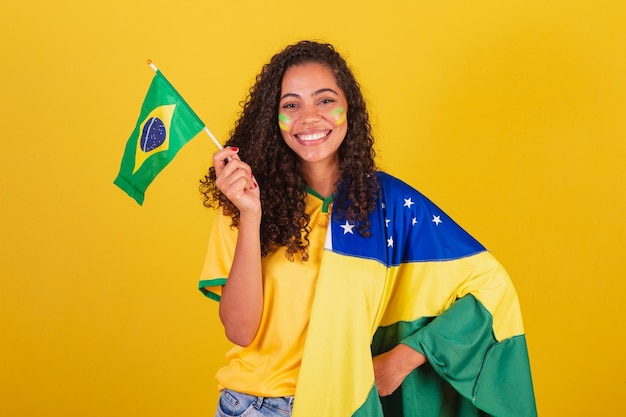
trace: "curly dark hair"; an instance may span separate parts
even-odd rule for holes
[[[356,221],[360,235],[370,236],[368,216],[375,209],[379,187],[376,174],[374,143],[367,108],[358,83],[343,57],[329,44],[307,41],[302,41],[287,47],[281,52],[273,56],[256,78],[256,83],[250,88],[248,98],[242,105],[242,111],[225,145],[239,148],[239,157],[250,165],[261,192],[260,196],[262,208],[261,235],[261,252],[264,257],[281,246],[285,246],[287,256],[291,261],[298,252],[305,262],[308,258],[309,217],[305,212],[306,185],[298,156],[284,143],[278,125],[278,116],[281,87],[284,74],[290,67],[307,63],[320,63],[331,69],[347,100],[347,118],[348,126],[345,138],[338,150],[340,176],[333,195],[333,215],[335,219]],[[203,196],[203,204],[208,207],[221,206],[225,215],[232,217],[232,227],[239,227],[239,211],[215,186],[215,168],[211,167],[200,183],[200,191]]]

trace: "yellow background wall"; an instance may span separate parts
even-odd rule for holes
[[[152,58],[219,138],[224,140],[261,65],[286,44],[304,38],[330,40],[347,56],[362,84],[373,116],[381,167],[407,180],[434,200],[499,257],[512,275],[522,301],[540,416],[617,416],[626,414],[626,248],[626,8],[622,0],[568,1],[327,1],[287,3],[265,1],[33,1],[3,2],[0,14],[0,117],[2,130],[0,160],[0,416],[213,416],[217,395],[213,376],[227,347],[217,316],[217,305],[196,291],[211,218],[198,199],[197,182],[208,166],[214,146],[204,133],[188,144],[150,187],[142,208],[113,185],[123,151],[153,73],[144,61]]]

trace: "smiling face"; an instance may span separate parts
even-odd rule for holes
[[[282,82],[278,121],[282,136],[285,142],[299,157],[305,168],[317,165],[334,168],[338,168],[338,149],[345,137],[347,130],[347,101],[343,92],[339,87],[333,74],[329,67],[318,63],[307,63],[291,67],[285,72]]]

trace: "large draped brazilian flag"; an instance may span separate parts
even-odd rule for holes
[[[145,191],[155,178],[185,144],[196,136],[205,126],[195,113],[160,71],[157,70],[144,100],[137,123],[126,145],[119,173],[113,183],[135,199],[139,206],[143,204]]]
[[[334,217],[332,204],[312,302],[295,391],[294,417],[537,417],[528,351],[519,302],[513,283],[505,269],[486,248],[429,199],[411,186],[381,171],[378,175],[380,192],[376,210],[369,215],[371,237],[360,235],[356,223]],[[239,232],[230,228],[230,216],[217,215],[200,284],[201,291],[211,299],[220,300],[222,287],[227,280]],[[427,357],[427,362],[410,372],[393,394],[379,398],[372,359],[404,343]],[[273,354],[271,366],[282,367],[293,366],[292,356],[280,354],[282,340],[269,339],[265,330],[247,347],[235,347],[227,356],[232,359],[230,372],[248,371],[245,377],[263,378],[270,367],[257,351],[262,348]],[[275,257],[264,258],[264,267],[293,273],[302,263],[277,262]],[[277,318],[281,309],[268,302],[268,308],[275,308]],[[286,287],[292,275],[283,275]]]

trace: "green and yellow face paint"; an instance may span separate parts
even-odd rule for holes
[[[344,107],[339,107],[333,110],[332,109],[331,115],[335,120],[335,124],[337,125],[341,125],[346,119],[346,112]]]
[[[289,124],[290,126],[291,120],[287,115],[281,113],[278,117],[278,121],[279,127],[282,131],[289,131],[290,129]]]

